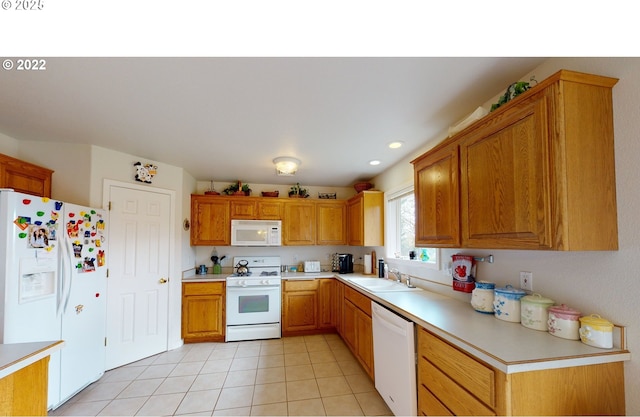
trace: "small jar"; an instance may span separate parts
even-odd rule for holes
[[[517,289],[510,285],[505,286],[507,287],[499,288],[495,288],[494,293],[494,300],[493,304],[495,317],[501,320],[518,323],[520,322],[521,312],[520,299],[527,294],[524,290]]]
[[[548,319],[547,324],[549,333],[558,337],[570,340],[580,340],[579,330],[580,324],[579,320],[581,313],[563,304],[562,305],[549,307],[548,312]]]
[[[539,294],[535,293],[535,294],[522,297],[521,300],[521,324],[525,327],[536,330],[543,331],[548,331],[548,308],[554,305],[554,301]]]
[[[479,312],[489,314],[493,314],[494,312],[493,308],[494,294],[495,284],[491,282],[483,281],[476,281],[475,285],[475,289],[472,291],[471,304],[474,309]]]
[[[613,348],[613,324],[607,320],[596,314],[592,314],[589,316],[581,317],[580,319],[581,326],[579,332],[581,341],[588,345],[599,348]]]

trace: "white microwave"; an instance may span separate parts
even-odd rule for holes
[[[282,225],[280,220],[231,220],[231,246],[281,246],[281,235]]]

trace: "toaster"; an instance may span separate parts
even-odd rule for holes
[[[321,272],[320,263],[319,261],[305,261],[304,264],[304,272]]]

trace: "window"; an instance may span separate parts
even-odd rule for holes
[[[387,257],[401,260],[409,262],[413,264],[421,264],[432,269],[438,269],[438,259],[439,251],[434,248],[419,248],[415,247],[415,202],[413,189],[413,185],[401,187],[397,190],[386,193],[387,199],[386,215],[387,233]]]

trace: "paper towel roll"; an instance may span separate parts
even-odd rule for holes
[[[364,274],[371,274],[372,272],[372,271],[371,264],[372,266],[371,259],[371,255],[364,254]]]

